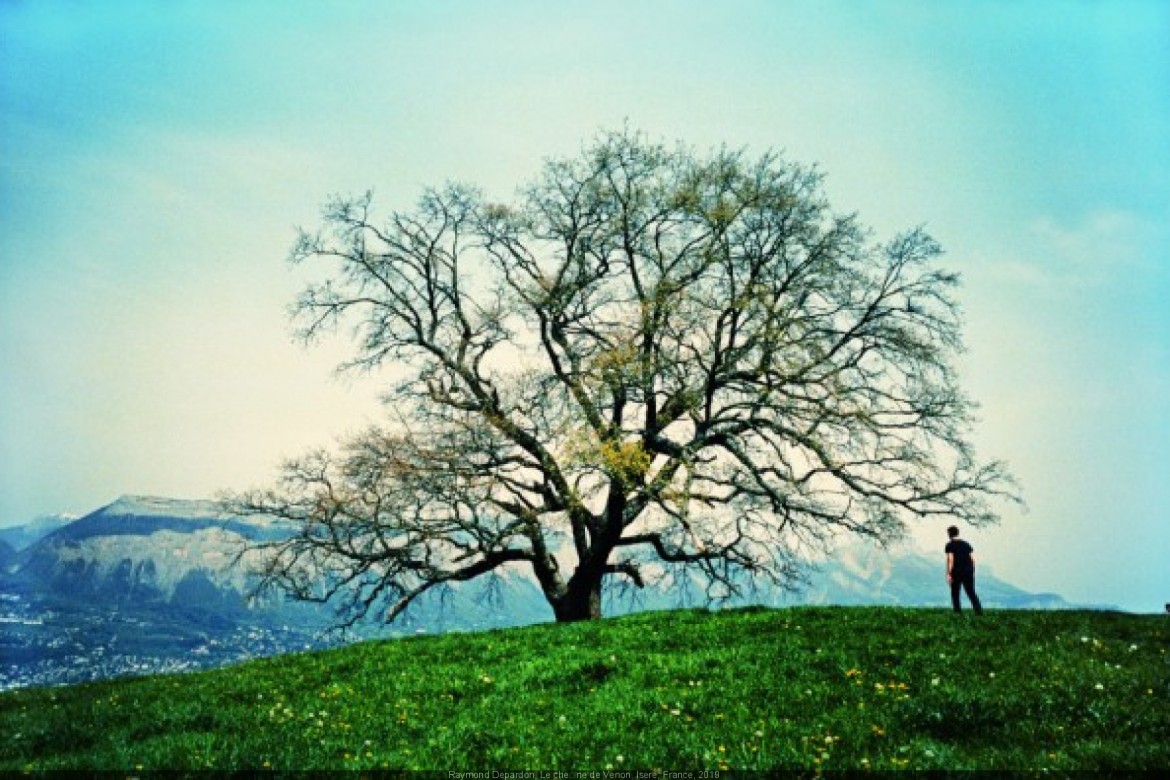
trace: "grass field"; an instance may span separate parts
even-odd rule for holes
[[[990,612],[980,619],[939,610],[879,608],[797,608],[780,610],[692,611],[652,613],[596,622],[367,643],[319,653],[279,657],[210,672],[134,679],[64,688],[19,690],[0,695],[0,770],[72,768],[134,769],[439,769],[461,771],[549,770],[816,769],[1153,769],[1170,767],[1170,621],[1162,616],[1091,612]]]

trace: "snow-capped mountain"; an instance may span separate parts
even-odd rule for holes
[[[753,587],[745,580],[741,581],[742,593],[718,604],[721,608],[757,605],[780,607],[824,605],[853,606],[950,607],[950,592],[945,580],[943,554],[932,557],[907,546],[879,547],[867,541],[843,541],[825,558],[810,563],[804,583],[797,590],[784,590],[760,581]],[[984,606],[993,609],[1064,609],[1074,607],[1057,594],[1024,591],[998,578],[989,567],[981,565],[977,575],[977,591]],[[693,573],[675,581],[665,579],[661,585],[635,594],[629,604],[617,598],[606,604],[608,613],[622,613],[638,609],[665,609],[681,606],[700,606],[706,582]]]
[[[55,514],[42,516],[22,525],[0,528],[0,542],[9,545],[17,551],[25,549],[41,539],[77,519],[77,515],[65,514]]]
[[[813,572],[807,587],[797,594],[785,597],[780,603],[855,605],[922,606],[949,606],[949,592],[944,577],[944,561],[941,551],[934,559],[909,547],[880,548],[867,542],[852,542],[840,546]],[[1059,609],[1072,607],[1061,596],[1049,593],[1030,593],[999,579],[989,567],[980,565],[977,575],[977,590],[984,606],[992,608],[1037,609]]]
[[[12,560],[16,557],[17,551],[13,546],[3,539],[0,539],[0,569],[7,567]]]

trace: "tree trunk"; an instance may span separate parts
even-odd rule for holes
[[[570,582],[565,594],[558,600],[552,603],[555,617],[557,622],[570,622],[601,619],[602,615],[601,606],[601,577],[582,583],[578,577],[574,577]]]

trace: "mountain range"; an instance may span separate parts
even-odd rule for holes
[[[0,531],[0,688],[67,683],[122,675],[194,669],[352,640],[414,633],[487,629],[552,620],[551,611],[532,580],[512,573],[492,583],[475,581],[454,587],[443,597],[423,601],[391,625],[361,625],[344,637],[327,631],[335,620],[330,607],[291,601],[278,596],[254,597],[246,567],[235,564],[237,554],[250,541],[278,538],[296,531],[289,524],[263,518],[224,517],[215,503],[128,495],[83,517],[52,516]],[[941,561],[906,548],[883,549],[856,543],[843,546],[811,572],[807,586],[797,593],[765,589],[737,602],[784,606],[804,604],[946,606],[948,595],[942,581]],[[985,606],[993,608],[1063,608],[1071,606],[1058,595],[1028,593],[981,570],[979,588]],[[609,613],[680,606],[681,594],[648,588],[632,602],[608,600]]]

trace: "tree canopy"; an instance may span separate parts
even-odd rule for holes
[[[936,517],[978,525],[995,521],[995,498],[1015,499],[1014,484],[1002,463],[978,461],[970,443],[974,405],[959,387],[953,362],[962,347],[955,275],[937,266],[940,246],[919,228],[878,243],[854,216],[831,211],[817,170],[769,153],[757,158],[728,148],[700,154],[625,131],[602,134],[576,158],[552,160],[509,204],[490,202],[475,188],[453,185],[426,191],[415,209],[377,216],[372,195],[332,199],[317,230],[301,232],[291,253],[293,263],[325,264],[330,278],[305,290],[294,307],[300,335],[310,340],[342,323],[355,329],[354,370],[395,369],[384,424],[348,438],[336,452],[316,451],[286,464],[279,485],[232,497],[232,510],[294,520],[300,533],[268,544],[263,580],[305,599],[337,599],[351,618],[371,612],[392,619],[433,588],[517,568],[534,576],[559,621],[598,618],[606,578],[640,587],[650,578],[698,575],[716,599],[762,577],[784,587],[798,580],[806,556],[843,532],[886,541],[901,535],[911,520]]]

